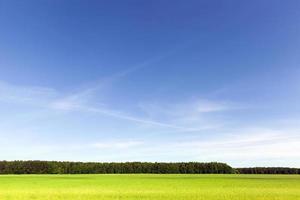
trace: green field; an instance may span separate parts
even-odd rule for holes
[[[0,175],[0,199],[50,199],[73,200],[80,199],[84,200],[93,199],[168,199],[172,200],[181,199],[225,200],[296,200],[300,199],[300,175],[146,175],[141,175]]]

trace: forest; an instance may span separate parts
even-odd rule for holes
[[[252,168],[237,168],[236,171],[237,173],[244,174],[300,174],[300,169],[298,168],[279,167],[254,167]]]
[[[126,162],[120,163],[112,162],[108,163],[90,162],[71,162],[49,161],[0,161],[0,174],[125,174],[138,173],[161,174],[231,174],[235,173],[240,174],[300,174],[300,169],[294,168],[273,167],[237,168],[233,168],[226,163],[212,162],[205,163],[197,162],[176,162],[172,163],[160,162]]]
[[[153,163],[149,162],[133,162],[115,163],[79,162],[69,162],[47,161],[0,161],[0,174],[113,174],[111,173],[120,174],[142,173],[163,174],[202,174],[206,173],[223,174],[230,174],[235,172],[233,168],[226,164],[222,163],[215,162],[207,163],[191,162],[169,163],[161,163],[157,162]]]

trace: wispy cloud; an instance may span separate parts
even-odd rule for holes
[[[96,107],[92,100],[95,97],[108,82],[103,81],[101,86],[100,81],[95,85],[65,96],[54,89],[48,88],[28,86],[28,87],[12,85],[4,82],[0,82],[0,100],[11,103],[26,104],[33,106],[37,106],[49,109],[72,112],[89,112],[129,121],[136,123],[154,126],[169,128],[179,131],[186,132],[204,130],[214,128],[216,128],[216,124],[205,122],[202,119],[203,114],[208,113],[225,111],[233,108],[229,103],[210,101],[206,100],[188,101],[184,103],[154,104],[140,104],[141,114],[146,114],[146,117],[137,117],[119,110],[115,110],[107,107],[103,104],[97,103]],[[112,80],[117,77],[118,78],[127,74],[133,70],[125,71],[116,76],[114,75],[108,79]],[[194,123],[197,123],[197,127]]]
[[[80,104],[75,105],[71,105],[67,102],[66,105],[62,105],[63,107],[58,109],[66,109],[74,111],[85,112],[95,113],[115,118],[133,122],[135,123],[149,125],[174,129],[178,131],[186,132],[197,131],[205,129],[209,128],[208,127],[198,128],[179,126],[175,124],[162,122],[143,118],[141,117],[136,117],[119,111],[111,110],[113,109],[100,108],[84,106],[78,105]]]
[[[0,81],[0,101],[9,103],[28,104],[38,106],[42,106],[48,103],[53,99],[57,97],[57,91],[51,88],[42,87],[30,86],[22,86],[10,84],[6,82]]]
[[[139,106],[142,112],[146,114],[146,116],[152,119],[159,119],[178,126],[188,127],[192,130],[198,131],[201,130],[216,129],[224,125],[225,122],[212,117],[215,114],[228,111],[232,111],[238,109],[245,109],[241,106],[231,102],[219,101],[215,101],[199,98],[201,99],[188,100],[181,102],[155,103],[140,103]]]
[[[215,101],[206,99],[198,98],[198,99],[183,101],[185,102],[172,102],[157,104],[159,103],[140,103],[139,106],[141,110],[151,117],[163,116],[180,117],[187,117],[185,116],[196,117],[209,113],[228,111],[234,110],[237,109],[243,109],[243,107],[235,104],[231,102],[219,101]]]
[[[36,87],[30,86],[17,86],[6,83],[0,82],[0,100],[11,103],[28,104],[48,109],[49,111],[76,112],[85,112],[94,113],[105,116],[120,119],[147,126],[164,128],[170,132],[194,132],[211,129],[216,129],[224,124],[222,122],[214,120],[208,120],[206,114],[231,110],[237,108],[234,104],[226,102],[221,102],[204,99],[197,99],[192,101],[165,103],[158,104],[150,103],[139,103],[140,113],[133,114],[120,110],[116,110],[105,105],[105,103],[101,102],[93,103],[102,95],[101,91],[107,87],[110,87],[113,82],[147,65],[147,64],[139,66],[120,72],[96,82],[88,87],[81,89],[76,92],[65,95],[51,88]]]
[[[178,131],[187,132],[211,129],[221,125],[221,123],[209,123],[203,120],[203,116],[208,113],[219,112],[235,109],[238,107],[232,103],[212,101],[204,99],[198,99],[194,101],[189,101],[178,103],[159,104],[147,103],[140,103],[139,107],[142,115],[147,115],[144,117],[131,115],[120,110],[115,110],[107,107],[104,103],[99,105],[98,102],[96,107],[91,100],[95,96],[99,93],[101,94],[101,90],[104,86],[96,85],[56,100],[50,104],[51,108],[64,111],[70,111],[91,112],[137,123],[154,126],[170,128]],[[113,75],[110,80],[124,76],[137,69],[135,68],[131,69],[131,70],[120,72],[120,75]],[[107,82],[103,82],[103,84],[107,84]]]

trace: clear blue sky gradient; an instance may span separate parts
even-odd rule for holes
[[[0,159],[10,160],[21,159],[95,161],[215,161],[226,162],[234,166],[287,166],[300,167],[300,5],[300,1],[267,0],[241,1],[206,0],[188,1],[141,1],[137,0],[113,1],[32,1],[0,0],[0,138]]]

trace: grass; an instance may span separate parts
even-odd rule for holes
[[[141,175],[0,175],[0,200],[13,199],[20,199],[25,200],[29,199],[58,200],[92,200],[99,199],[103,200],[120,199],[160,199],[169,200],[186,199],[191,200],[195,199],[200,200],[296,200],[300,199],[300,175],[150,175],[145,174]]]

